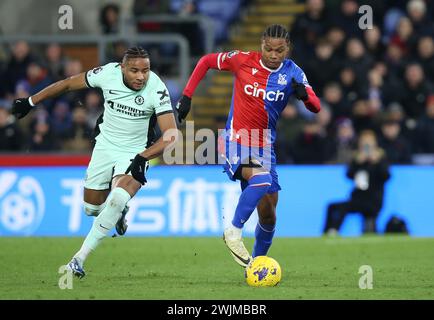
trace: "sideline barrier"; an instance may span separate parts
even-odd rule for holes
[[[189,166],[155,166],[150,168],[147,176],[149,183],[129,202],[130,210],[127,216],[129,227],[127,236],[221,236],[224,225],[229,223],[234,212],[240,191],[239,184],[228,180],[220,166]],[[0,236],[85,236],[92,225],[93,218],[84,215],[82,205],[82,190],[86,167],[80,166],[18,167],[14,166],[0,166]],[[352,186],[351,181],[345,178],[345,166],[278,166],[280,184],[283,189],[279,194],[277,236],[304,237],[321,236],[327,204],[332,201],[343,200],[348,196]],[[378,220],[378,230],[382,232],[388,219],[395,213],[405,218],[412,236],[434,236],[434,201],[432,184],[434,183],[434,167],[424,166],[396,166],[391,169],[392,177],[386,185],[385,204]],[[343,226],[342,236],[356,236],[361,234],[361,218],[356,214],[348,217]],[[246,236],[253,235],[257,218],[255,213],[246,226]]]

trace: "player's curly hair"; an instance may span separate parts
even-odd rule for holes
[[[274,24],[269,26],[268,26],[263,33],[262,38],[263,39],[267,37],[274,38],[280,38],[285,39],[286,43],[288,43],[289,45],[290,40],[290,36],[288,30],[282,25],[278,24]]]
[[[149,58],[149,54],[146,50],[141,47],[139,47],[135,46],[137,47],[132,47],[126,50],[126,51],[124,54],[123,61],[134,58]]]

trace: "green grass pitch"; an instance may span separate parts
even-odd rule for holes
[[[84,279],[73,281],[73,289],[60,290],[58,283],[61,276],[58,272],[60,266],[68,262],[71,256],[81,245],[83,238],[0,238],[0,299],[189,299],[242,299],[412,299],[434,299],[434,239],[399,236],[366,236],[357,238],[276,238],[269,254],[279,262],[282,268],[282,282],[275,288],[251,288],[245,283],[243,269],[234,262],[221,239],[217,238],[145,238],[122,237],[106,239],[102,244],[89,258],[85,266],[87,274]],[[373,270],[373,289],[359,289],[360,265],[370,265]],[[247,238],[245,242],[248,249],[252,247],[253,239]]]

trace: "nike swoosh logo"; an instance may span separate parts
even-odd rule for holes
[[[238,255],[229,248],[229,249],[231,252],[233,254],[240,260],[247,265],[249,264],[250,260],[251,259],[244,259]]]
[[[101,224],[99,226],[107,230],[109,230],[109,229],[105,227]]]
[[[110,88],[109,93],[110,94],[118,95],[119,93],[119,92],[115,90],[111,90]]]
[[[244,259],[238,255],[233,251],[229,248],[229,245],[228,248],[231,252],[234,255],[240,260],[247,265],[249,264],[250,260],[251,259]],[[225,242],[226,244],[226,241]]]

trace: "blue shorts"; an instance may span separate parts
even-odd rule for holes
[[[272,178],[272,184],[268,191],[269,194],[279,191],[281,188],[278,182],[278,175],[276,169],[276,159],[274,149],[273,147],[253,147],[243,146],[235,142],[227,141],[224,153],[219,153],[224,159],[223,167],[225,172],[232,181],[241,180],[241,188],[244,189],[247,185],[247,181],[243,180],[239,172],[240,166],[260,166],[269,171]]]

